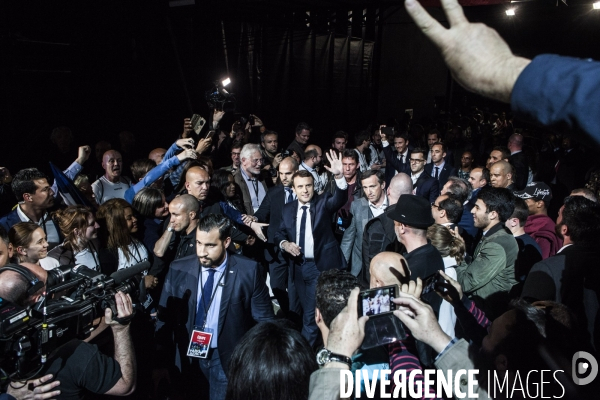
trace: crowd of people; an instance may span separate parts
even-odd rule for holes
[[[183,131],[169,148],[156,148],[141,157],[131,146],[132,134],[123,131],[119,150],[105,139],[92,146],[80,145],[71,164],[65,158],[74,141],[68,127],[55,128],[51,138],[61,151],[55,161],[68,179],[53,179],[35,167],[11,173],[8,165],[0,168],[0,298],[24,307],[34,305],[45,292],[49,271],[64,265],[83,265],[104,276],[148,262],[140,278],[140,297],[116,293],[116,317],[109,308],[87,341],[75,340],[57,350],[33,380],[8,388],[6,398],[79,398],[85,393],[151,398],[270,399],[339,399],[341,371],[348,370],[375,380],[382,398],[407,384],[393,379],[399,371],[411,376],[409,392],[424,384],[426,370],[480,370],[474,389],[480,398],[512,397],[517,383],[525,398],[545,379],[521,381],[521,374],[551,369],[555,379],[544,388],[545,394],[576,399],[595,391],[597,385],[581,386],[570,361],[577,352],[595,353],[600,341],[599,314],[600,278],[594,264],[599,259],[600,211],[597,173],[590,152],[567,133],[515,129],[511,115],[474,110],[449,120],[412,120],[409,115],[385,125],[376,123],[356,133],[332,132],[327,149],[314,143],[310,125],[298,122],[292,142],[281,148],[278,134],[256,116],[246,126],[236,121],[229,130],[226,113],[216,108],[203,132],[194,132],[190,118],[184,120]],[[413,0],[405,1],[409,14],[441,51],[460,84],[486,96],[513,103],[516,112],[552,126],[561,122],[594,135],[594,123],[569,108],[565,116],[548,115],[547,109],[526,102],[531,89],[521,76],[553,66],[513,56],[503,41],[488,28],[468,23],[456,1],[442,1],[451,29],[442,28]],[[490,53],[468,53],[469,40],[498,50],[493,84],[478,67]],[[385,343],[367,346],[363,341],[370,328],[385,333]],[[498,393],[485,374],[493,373],[509,384]],[[473,382],[459,381],[453,392],[473,390]],[[362,377],[355,390],[368,391],[369,381]],[[558,59],[559,67],[580,62]],[[440,395],[420,392],[418,399]],[[358,288],[376,290],[361,295]],[[391,334],[400,325],[403,334]]]

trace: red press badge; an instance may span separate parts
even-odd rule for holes
[[[207,358],[213,333],[211,333],[198,330],[193,330],[192,333],[187,353],[187,356],[199,358]]]

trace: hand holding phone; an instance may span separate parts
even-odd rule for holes
[[[396,310],[396,306],[392,301],[396,296],[398,292],[398,285],[392,285],[383,287],[360,291],[358,303],[359,316],[372,316],[388,314]]]

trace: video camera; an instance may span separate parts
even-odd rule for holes
[[[116,292],[120,291],[131,296],[134,301],[146,296],[141,272],[150,268],[148,261],[120,270],[108,276],[82,265],[67,265],[48,271],[47,289],[41,300],[32,307],[20,307],[0,299],[0,371],[3,380],[27,380],[39,373],[50,355],[54,350],[73,339],[86,339],[94,329],[93,320],[103,316],[105,308],[111,308],[113,315],[117,315],[115,296]]]
[[[212,89],[205,92],[205,98],[209,107],[231,113],[235,111],[236,107],[236,100],[234,94],[227,91],[225,87],[229,82],[226,80],[221,82],[215,81]]]

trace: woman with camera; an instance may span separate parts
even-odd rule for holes
[[[46,269],[56,268],[60,265],[77,264],[81,264],[93,270],[100,271],[100,266],[97,249],[98,247],[97,239],[99,226],[90,208],[80,205],[73,205],[61,210],[56,211],[53,216],[56,223],[59,228],[64,239],[63,243],[57,246],[48,253],[48,258],[43,261],[44,266],[51,267]]]

